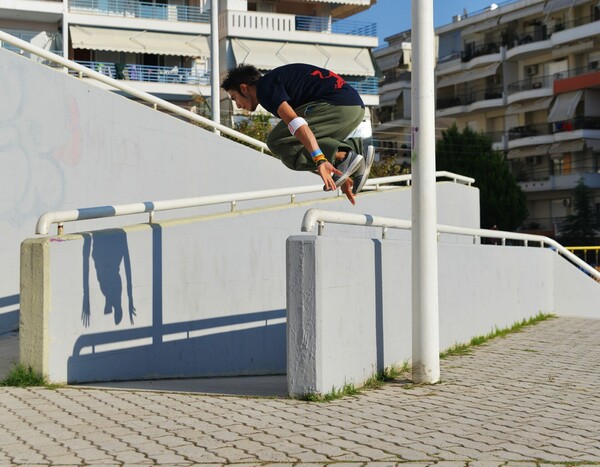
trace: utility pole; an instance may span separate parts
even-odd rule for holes
[[[218,0],[211,0],[210,6],[211,24],[211,97],[212,119],[215,123],[220,123],[220,84],[219,61],[219,29],[218,25],[219,7]],[[217,134],[219,130],[214,129]]]
[[[433,0],[412,0],[412,95],[411,99],[412,117],[411,129],[412,139],[412,331],[412,375],[414,383],[434,384],[440,380],[439,357],[438,265],[437,244],[437,215],[435,161],[435,40],[433,24]]]

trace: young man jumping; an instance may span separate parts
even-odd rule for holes
[[[289,64],[274,69],[263,76],[253,65],[240,65],[228,73],[221,86],[226,91],[239,108],[254,112],[259,104],[281,120],[268,135],[266,143],[273,154],[277,157],[290,169],[315,172],[322,178],[325,190],[330,191],[340,187],[351,203],[355,204],[354,196],[362,189],[367,179],[374,156],[374,149],[370,145],[364,158],[361,138],[348,138],[349,134],[361,123],[364,115],[364,104],[357,91],[346,83],[340,76],[329,70],[306,64]]]

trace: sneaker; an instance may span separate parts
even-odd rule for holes
[[[364,159],[362,155],[358,154],[353,151],[349,151],[344,159],[335,165],[336,168],[342,172],[342,175],[333,175],[333,179],[335,183],[338,188],[342,186],[348,178],[356,172],[360,167],[363,163]]]
[[[374,160],[374,146],[369,145],[367,149],[367,153],[363,163],[354,173],[352,176],[353,183],[353,187],[352,189],[354,195],[360,192],[364,186],[369,176],[370,170]]]

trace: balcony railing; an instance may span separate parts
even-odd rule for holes
[[[210,22],[210,13],[207,9],[191,6],[168,4],[156,4],[148,2],[141,2],[133,0],[69,0],[69,11],[73,12],[107,16],[115,16],[131,18],[138,18],[169,21],[175,21],[205,23]]]
[[[519,92],[542,88],[551,87],[554,80],[562,78],[562,73],[556,73],[556,74],[537,77],[531,77],[524,80],[517,81],[512,83],[508,85],[508,94],[513,94]]]
[[[377,95],[379,91],[378,77],[368,77],[362,80],[347,80],[347,83],[355,89],[361,94],[370,95]]]
[[[543,123],[539,124],[535,124],[520,126],[513,127],[509,129],[508,133],[509,141],[522,138],[553,134],[552,128],[552,124],[548,123]]]
[[[452,96],[437,98],[437,109],[439,110],[456,106],[469,105],[475,102],[502,98],[503,92],[501,85],[495,87],[491,87],[473,90],[466,93],[457,94]]]
[[[57,32],[52,33],[45,33],[47,42],[43,47],[44,49],[61,56],[63,55],[62,46],[62,35]],[[41,33],[36,31],[6,29],[5,32],[21,40],[31,43],[33,39]],[[0,41],[0,47],[25,56],[28,58],[33,58],[40,62],[41,58],[36,56],[31,56],[31,54],[17,47],[6,42]],[[48,63],[42,59],[42,63],[46,64]]]
[[[461,53],[461,62],[467,62],[474,58],[481,56],[499,53],[500,51],[500,43],[496,42],[481,42],[477,43],[469,43]]]
[[[292,31],[302,31],[335,34],[377,37],[377,23],[362,22],[345,19],[332,19],[327,17],[305,16],[289,14],[230,10],[221,14],[219,18],[219,26],[221,30],[230,29],[234,31],[254,32],[259,37],[261,33],[288,33]]]
[[[587,66],[566,70],[568,71],[561,73],[555,78],[556,80],[574,77],[579,76],[590,73],[600,72],[600,64],[598,61],[590,62]]]
[[[592,130],[600,130],[600,117],[585,116],[583,117],[576,117],[572,119],[553,123],[553,133],[558,133],[571,131],[583,129]]]
[[[554,32],[559,32],[563,30],[571,29],[577,27],[592,23],[600,20],[600,16],[596,15],[596,16],[579,17],[573,20],[554,25]]]
[[[114,79],[119,79],[132,81],[149,82],[191,84],[210,84],[210,72],[202,73],[190,68],[151,66],[134,64],[122,64],[106,62],[76,61],[76,63],[80,64],[92,70]],[[76,72],[71,73],[76,74]]]
[[[377,27],[376,23],[362,22],[352,20],[340,19],[330,19],[326,17],[303,16],[295,15],[295,29],[298,31],[305,31],[326,32],[336,34],[343,34],[374,37],[377,36]]]
[[[385,72],[385,76],[383,80],[380,84],[383,85],[402,81],[406,81],[410,82],[412,76],[410,71],[404,70],[389,70]]]

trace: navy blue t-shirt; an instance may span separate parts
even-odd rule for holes
[[[327,102],[335,105],[348,106],[360,105],[364,108],[364,103],[356,90],[349,85],[338,75],[328,70],[312,65],[298,63],[286,65],[273,69],[260,78],[256,85],[258,101],[265,109],[277,116],[277,110],[284,101],[288,102],[293,109],[310,102],[318,101]]]

